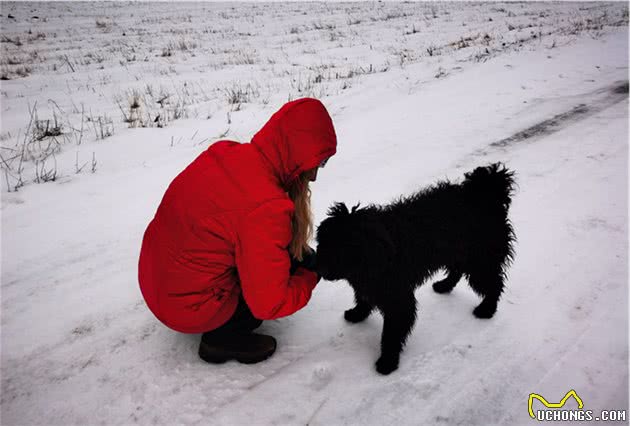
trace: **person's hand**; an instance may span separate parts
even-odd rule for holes
[[[317,273],[317,278],[318,276],[317,283],[322,277],[316,272],[317,260],[317,256],[316,251],[311,248],[310,250],[303,255],[303,260],[299,261],[291,256],[291,261],[290,274],[293,275],[298,267],[302,267],[313,272]]]
[[[296,271],[299,266],[300,262],[292,256],[290,256],[290,268],[289,273],[290,275],[294,275]]]
[[[302,261],[301,261],[299,266],[301,266],[311,271],[316,272],[317,260],[317,255],[316,251],[311,249],[311,251],[304,254],[303,259]]]
[[[321,279],[321,275],[317,271],[317,254],[315,250],[311,249],[310,251],[304,254],[301,262],[299,262],[299,266],[304,268],[312,272],[315,272],[317,276],[317,284]]]

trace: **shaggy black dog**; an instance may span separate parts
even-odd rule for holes
[[[477,318],[491,318],[496,311],[499,298],[503,290],[507,267],[512,260],[515,237],[508,215],[514,183],[513,173],[498,163],[466,173],[463,183],[440,182],[411,196],[385,206],[354,207],[350,212],[344,203],[335,203],[317,230],[317,272],[326,280],[346,279],[355,291],[356,306],[345,312],[345,319],[353,324],[362,321],[376,308],[383,314],[384,320],[381,343],[381,355],[376,364],[377,372],[387,375],[398,368],[400,353],[416,319],[416,300],[413,291],[439,269],[447,269],[447,278],[433,284],[433,289],[439,293],[450,293],[462,276],[466,276],[471,287],[484,300],[472,311]]]

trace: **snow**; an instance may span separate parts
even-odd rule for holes
[[[588,410],[628,409],[628,35],[626,3],[434,3],[148,4],[91,3],[72,7],[65,3],[2,3],[2,72],[10,76],[1,86],[3,164],[1,288],[1,422],[7,425],[62,424],[533,424],[526,407],[530,392],[555,402],[574,388]],[[220,135],[245,142],[285,100],[308,95],[320,96],[332,114],[339,140],[338,150],[312,187],[315,222],[321,221],[332,201],[384,203],[443,178],[457,180],[474,167],[501,160],[517,173],[518,190],[510,213],[517,235],[516,256],[497,315],[490,321],[477,320],[470,313],[479,300],[462,280],[450,296],[434,294],[429,285],[418,288],[419,317],[396,372],[383,378],[374,371],[383,319],[376,313],[362,324],[348,325],[341,315],[352,303],[351,289],[344,283],[320,282],[308,306],[291,317],[265,323],[261,330],[275,336],[280,344],[273,358],[258,365],[206,365],[196,355],[200,336],[179,334],[162,326],[145,307],[136,281],[137,260],[142,234],[171,179]],[[28,144],[45,169],[57,166],[56,181],[36,184],[34,161],[24,162],[23,186],[14,191],[19,173],[10,153],[19,153],[35,102],[39,119],[60,118],[64,132],[53,158],[44,147]],[[169,117],[164,127],[130,128],[122,120],[135,90],[142,94],[142,111]],[[88,114],[110,118],[113,136],[97,138]],[[253,89],[248,102],[229,104],[226,88]],[[173,101],[160,110],[158,92],[169,92]],[[31,75],[17,78],[16,70],[26,63]],[[97,162],[95,173],[90,172],[93,152]],[[88,163],[79,174],[74,163]],[[161,56],[171,43],[172,56]]]

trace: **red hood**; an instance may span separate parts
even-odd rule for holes
[[[323,161],[336,153],[336,136],[332,121],[324,106],[319,100],[308,98],[302,98],[288,103],[275,113],[259,132],[253,136],[251,143],[259,149],[272,166],[276,175],[285,189],[302,172],[316,167]]]

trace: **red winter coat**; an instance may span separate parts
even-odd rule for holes
[[[274,319],[292,314],[306,305],[316,284],[316,274],[300,267],[293,276],[289,276],[290,260],[287,248],[292,238],[292,218],[294,205],[285,192],[290,183],[304,171],[313,169],[336,152],[336,136],[331,119],[322,103],[314,99],[301,99],[285,104],[247,144],[223,140],[212,145],[175,178],[168,188],[154,217],[145,232],[139,262],[139,284],[148,308],[166,325],[179,332],[196,333],[213,330],[227,321],[233,314],[241,292],[253,315],[260,319]]]

